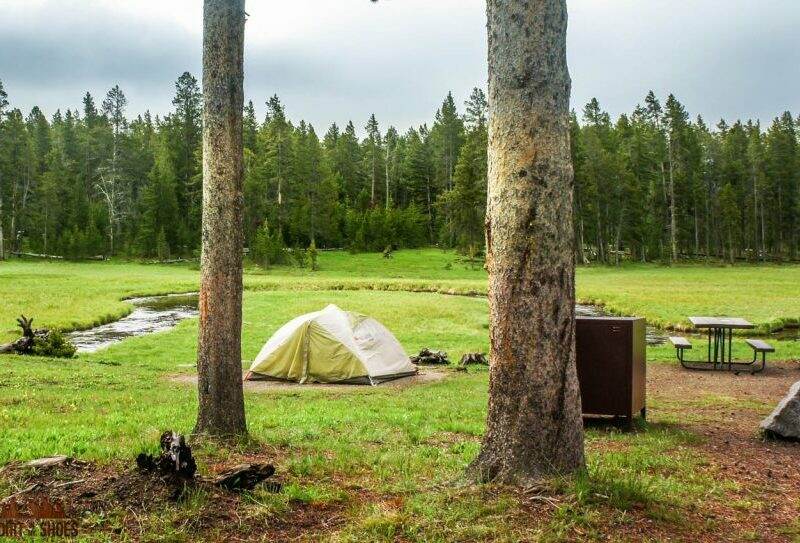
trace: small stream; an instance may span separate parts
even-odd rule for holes
[[[126,300],[135,306],[134,310],[128,315],[117,321],[81,331],[77,331],[67,334],[68,339],[77,347],[78,352],[89,353],[97,351],[128,338],[167,330],[172,328],[185,319],[197,317],[198,294],[172,294],[160,296],[133,298]]]
[[[198,316],[198,294],[174,294],[133,298],[126,300],[134,306],[134,310],[128,315],[120,320],[82,331],[77,331],[67,334],[68,338],[77,347],[78,352],[87,353],[95,352],[130,337],[139,336],[171,329],[183,320]],[[666,332],[652,327],[647,327],[646,337],[648,345],[660,345],[666,341]],[[609,316],[600,307],[577,304],[576,314],[582,316]]]

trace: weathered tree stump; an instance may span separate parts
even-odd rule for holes
[[[410,357],[411,362],[416,365],[448,365],[449,363],[448,354],[443,351],[433,351],[427,348],[423,348],[417,356]]]
[[[143,471],[156,471],[164,476],[188,481],[194,477],[197,467],[190,448],[186,443],[184,436],[171,431],[165,431],[162,435],[160,440],[161,454],[156,457],[141,452],[136,459],[137,466]]]
[[[484,353],[466,353],[461,357],[459,364],[460,366],[477,365],[481,365],[488,366],[489,364],[487,357]]]
[[[270,464],[255,463],[251,464],[240,464],[228,469],[213,477],[204,477],[196,476],[197,464],[190,447],[186,442],[185,437],[172,431],[165,431],[160,438],[161,453],[157,456],[141,453],[137,456],[136,461],[139,470],[145,473],[152,473],[161,477],[165,484],[173,487],[173,499],[179,500],[187,486],[197,484],[209,484],[228,491],[240,491],[251,490],[275,474],[275,467]],[[282,490],[279,482],[267,482],[266,487],[269,491],[276,492]]]

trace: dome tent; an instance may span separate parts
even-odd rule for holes
[[[332,304],[322,310],[297,317],[284,325],[267,342],[256,357],[245,378],[249,380],[264,379],[288,380],[303,383],[333,383],[376,384],[392,379],[413,375],[417,370],[393,334],[375,319],[357,313],[345,311]]]

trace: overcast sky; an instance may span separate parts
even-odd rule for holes
[[[353,119],[359,130],[373,111],[383,126],[388,122],[402,128],[429,121],[449,89],[461,104],[473,87],[486,85],[485,0],[382,0],[376,4],[363,0],[247,0],[245,89],[262,117],[267,96],[277,92],[294,121],[304,117],[322,131],[332,122]],[[568,0],[570,15],[568,46],[574,105],[578,109],[594,95],[614,115],[631,110],[651,88],[661,97],[674,92],[690,111],[711,120],[753,117],[768,121],[787,108],[800,114],[800,37],[800,0]],[[118,83],[129,98],[129,115],[149,110],[161,114],[170,111],[175,79],[186,69],[200,77],[202,0],[0,0],[0,75],[13,105],[26,111],[38,104],[49,117],[58,108],[79,108],[82,95],[88,89],[99,103],[108,88]]]

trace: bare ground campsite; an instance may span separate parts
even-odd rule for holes
[[[262,2],[240,0],[92,2],[3,0],[0,19],[0,541],[439,543],[671,542],[800,543],[800,125],[795,41],[800,11],[795,3],[697,0],[687,3],[556,0],[381,0]]]

